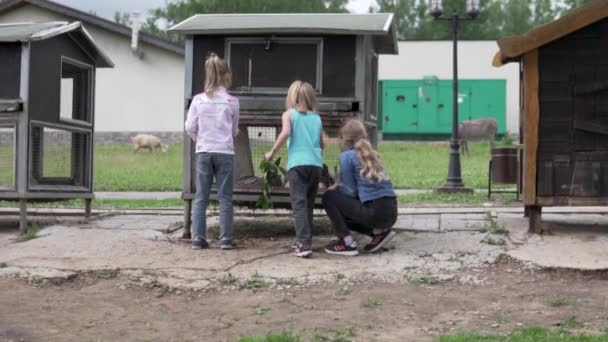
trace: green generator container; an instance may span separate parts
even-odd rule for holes
[[[436,77],[426,77],[421,80],[382,80],[379,87],[380,95],[381,131],[385,140],[400,139],[432,139],[448,137],[451,133],[453,110],[453,95],[452,80],[440,80]],[[498,135],[504,135],[506,131],[506,80],[490,79],[461,79],[459,83],[459,121],[472,120],[487,117],[496,119],[498,126]]]

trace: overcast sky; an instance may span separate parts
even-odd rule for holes
[[[87,12],[94,12],[98,15],[113,20],[115,11],[127,12],[138,11],[144,13],[151,9],[163,6],[166,2],[166,0],[52,0],[63,4]],[[352,12],[363,13],[367,13],[370,4],[375,4],[375,0],[350,0],[349,8]]]

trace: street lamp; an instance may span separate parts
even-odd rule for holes
[[[472,192],[472,189],[464,187],[461,175],[460,152],[460,146],[458,132],[458,112],[459,108],[458,81],[458,60],[457,49],[459,25],[460,21],[471,20],[475,19],[480,13],[480,7],[479,0],[466,0],[466,9],[467,17],[461,17],[459,13],[455,10],[451,16],[442,18],[443,10],[442,0],[429,0],[429,14],[437,20],[447,20],[451,22],[451,26],[453,38],[453,104],[452,135],[450,141],[450,155],[448,175],[445,183],[443,187],[436,189],[440,192]]]

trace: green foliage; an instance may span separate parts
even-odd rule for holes
[[[32,240],[38,237],[39,229],[36,225],[32,225],[30,226],[29,226],[26,232],[26,234],[19,239],[20,242],[24,242]]]
[[[559,307],[571,305],[575,304],[575,301],[571,299],[563,297],[559,297],[561,298],[556,298],[552,300],[549,304],[553,307]]]
[[[260,274],[256,273],[247,279],[241,284],[241,287],[247,289],[259,289],[263,288],[267,286],[267,284],[263,277]]]
[[[266,209],[272,207],[272,204],[270,194],[272,189],[271,182],[272,178],[276,175],[280,175],[280,170],[278,166],[271,161],[263,160],[261,161],[259,168],[262,172],[262,177],[260,185],[261,194],[258,198],[256,203],[256,207]]]
[[[291,330],[286,330],[281,333],[277,334],[268,332],[265,336],[244,336],[240,338],[234,342],[303,342],[302,338],[292,333]]]
[[[367,298],[361,302],[361,307],[367,308],[371,308],[378,307],[383,305],[383,303],[381,300],[374,298]]]
[[[573,335],[563,330],[554,332],[541,327],[532,327],[514,331],[505,335],[486,335],[475,332],[463,332],[451,335],[446,335],[439,337],[438,342],[604,342],[608,341],[608,334],[599,335],[593,336],[581,334]]]
[[[353,338],[355,336],[354,329],[352,328],[341,330],[335,331],[333,336],[326,336],[319,331],[319,330],[315,328],[312,335],[311,342],[350,342],[354,341]]]

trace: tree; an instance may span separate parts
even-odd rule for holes
[[[180,39],[173,35],[169,34],[163,29],[165,26],[169,27],[186,19],[196,14],[203,13],[207,14],[218,13],[324,13],[347,12],[346,6],[349,0],[266,0],[262,1],[256,0],[183,0],[175,2],[167,2],[166,6],[162,8],[158,8],[152,11],[152,16],[147,19],[142,28],[143,30],[162,37],[174,40]],[[123,18],[119,13],[115,18]]]

